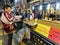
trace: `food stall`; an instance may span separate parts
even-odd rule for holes
[[[33,28],[30,33],[31,33],[31,41],[32,45],[38,45],[36,44],[41,45],[59,45],[60,43],[60,37],[59,39],[60,35],[60,24],[59,26],[60,23],[55,22],[51,21],[40,20],[38,23],[37,27]]]
[[[24,21],[25,25],[26,23],[29,27],[30,25],[30,34],[31,44],[34,45],[38,45],[36,44],[41,45],[59,45],[60,43],[60,37],[59,39],[60,35],[60,22],[58,21],[53,21],[45,20],[41,19],[43,20],[40,20],[36,21],[38,20],[26,21],[28,22]]]

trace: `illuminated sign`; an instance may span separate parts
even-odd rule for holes
[[[50,32],[48,38],[59,44],[60,44],[60,29],[52,27],[50,30]]]
[[[39,23],[35,31],[45,36],[46,37],[48,37],[50,29],[50,26],[49,26],[42,24]]]

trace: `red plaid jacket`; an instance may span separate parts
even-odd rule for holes
[[[2,13],[1,20],[2,24],[4,28],[5,32],[10,33],[14,30],[9,28],[11,27],[8,25],[12,25],[14,20],[14,17],[10,14],[6,13]]]

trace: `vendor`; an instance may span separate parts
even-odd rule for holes
[[[43,18],[41,17],[43,16],[39,13],[41,12],[38,12],[37,17],[39,19]]]
[[[36,17],[38,20],[42,18],[42,16],[39,10],[37,10],[36,13],[37,13]]]
[[[50,19],[51,17],[53,21],[55,17],[55,14],[51,13],[49,16]]]
[[[50,11],[50,12],[49,18],[53,18],[51,19],[54,20],[56,16],[55,15],[55,11],[53,7],[52,7]]]

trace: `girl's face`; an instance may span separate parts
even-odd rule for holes
[[[11,13],[11,8],[9,7],[7,8],[5,8],[5,12],[10,13]]]

